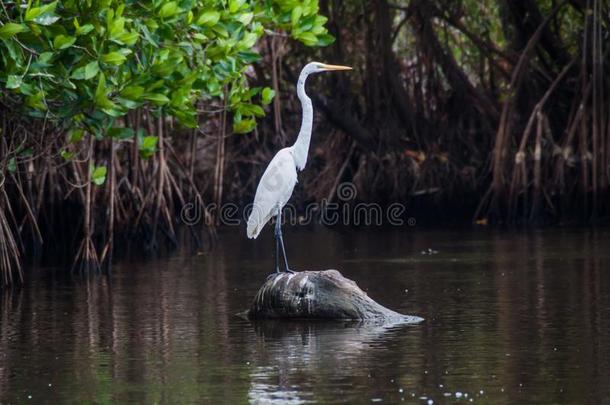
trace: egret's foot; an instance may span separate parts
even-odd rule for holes
[[[273,278],[279,275],[280,274],[282,273],[280,272],[275,271],[269,274],[268,275],[266,279],[268,280]]]
[[[287,273],[291,274],[295,274],[295,271],[293,271],[289,269],[288,269],[283,270]]]

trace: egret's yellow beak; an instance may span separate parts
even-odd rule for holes
[[[352,70],[352,68],[347,66],[338,65],[322,64],[323,69],[327,71],[333,71],[348,70]]]

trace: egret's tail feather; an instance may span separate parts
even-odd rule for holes
[[[253,239],[257,238],[265,224],[268,222],[272,215],[261,215],[258,209],[253,209],[253,210],[248,219],[247,226],[247,234],[248,238]]]
[[[254,214],[251,214],[248,220],[247,225],[247,234],[248,238],[253,239],[257,238],[261,230],[264,223],[261,224],[259,220],[255,216]]]
[[[247,232],[247,234],[248,238],[253,239],[257,238],[257,237],[260,232],[261,228],[257,226],[252,222],[248,221]]]

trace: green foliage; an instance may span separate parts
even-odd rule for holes
[[[262,92],[262,103],[266,105],[270,104],[272,101],[275,95],[275,91],[269,88],[264,88]]]
[[[144,136],[142,130],[138,135],[138,147],[141,158],[147,159],[151,157],[156,151],[157,143],[159,138],[155,136]]]
[[[0,13],[0,88],[4,102],[13,106],[23,106],[31,117],[47,118],[66,128],[84,128],[99,137],[106,136],[116,118],[124,116],[128,111],[146,106],[158,114],[162,113],[173,116],[186,127],[196,127],[197,119],[194,104],[196,100],[222,97],[228,94],[236,132],[249,132],[256,126],[255,119],[265,114],[260,105],[270,103],[274,95],[270,89],[249,89],[244,73],[248,66],[259,59],[254,45],[266,32],[282,30],[307,46],[323,46],[333,42],[324,26],[326,18],[318,15],[318,0],[183,0],[177,1],[155,0],[73,0],[49,1],[31,0],[26,3],[0,0],[6,12]]]
[[[95,167],[92,165],[90,166],[91,174],[91,181],[96,185],[101,185],[105,182],[107,173],[107,168],[104,166],[99,166]]]

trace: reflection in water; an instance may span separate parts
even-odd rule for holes
[[[314,321],[281,321],[273,320],[253,322],[257,337],[255,346],[256,350],[252,353],[256,363],[263,364],[274,364],[274,367],[264,366],[259,367],[251,375],[251,387],[248,398],[252,401],[287,403],[307,403],[314,399],[311,393],[295,391],[295,386],[291,382],[304,373],[319,378],[320,383],[316,382],[310,385],[316,386],[328,378],[337,383],[344,380],[348,388],[354,371],[362,367],[362,361],[370,350],[390,344],[393,335],[395,340],[409,326],[387,326],[370,323]],[[331,371],[328,375],[324,375],[325,371]]]
[[[258,399],[263,402],[286,401],[297,403],[307,402],[315,399],[312,392],[294,392],[294,383],[304,374],[311,376],[314,380],[307,383],[311,387],[323,387],[324,383],[333,382],[328,393],[332,399],[332,390],[341,389],[349,389],[366,365],[372,353],[380,348],[396,346],[401,336],[408,333],[407,329],[411,327],[411,332],[417,333],[416,329],[407,325],[394,326],[371,323],[315,321],[301,322],[273,320],[269,321],[258,321],[253,324],[257,337],[253,357],[258,364],[273,364],[275,367],[261,366],[253,374],[249,396],[251,400]],[[369,378],[368,373],[363,382]]]
[[[497,403],[522,402],[600,403],[610,397],[610,276],[610,234],[605,231],[562,230],[515,233],[502,232],[361,230],[346,232],[302,230],[291,232],[289,246],[308,246],[308,250],[290,254],[296,269],[338,268],[382,304],[400,312],[423,316],[427,321],[418,325],[395,327],[339,322],[247,322],[234,315],[245,309],[273,263],[265,239],[253,243],[233,234],[223,235],[221,247],[206,256],[173,258],[143,263],[121,263],[111,278],[72,279],[53,269],[36,269],[24,287],[0,292],[0,403],[43,400],[50,402],[225,403],[398,402],[402,399],[411,402],[469,400]],[[431,256],[420,253],[430,248],[440,252]]]

